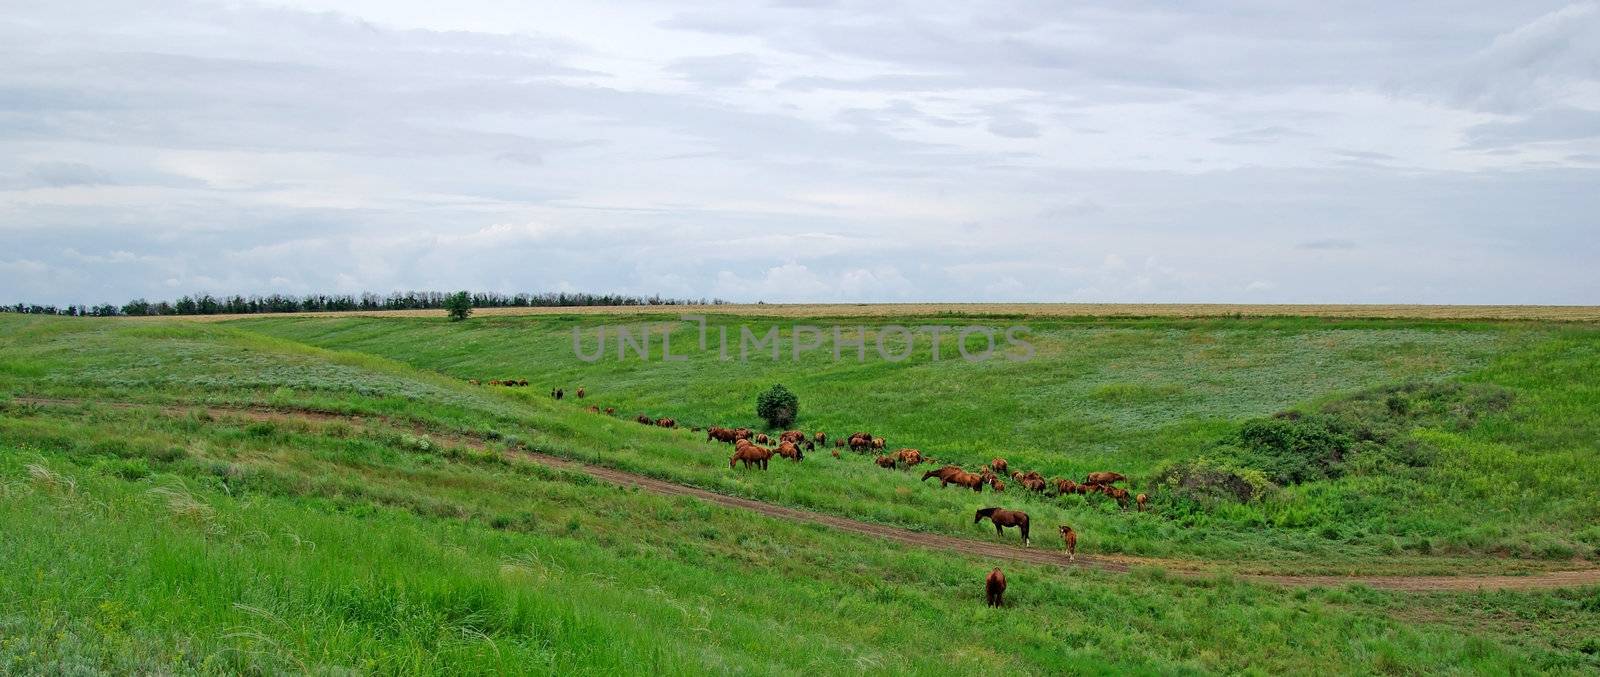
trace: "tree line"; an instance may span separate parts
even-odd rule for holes
[[[368,292],[357,295],[343,294],[312,294],[297,296],[279,294],[216,296],[206,293],[183,296],[174,301],[150,301],[139,297],[120,306],[112,304],[62,306],[19,303],[0,307],[0,312],[78,316],[156,316],[393,310],[444,309],[450,293],[433,291],[408,291],[382,295]],[[720,305],[728,302],[719,299],[664,298],[658,295],[644,296],[571,292],[517,293],[477,292],[469,294],[473,308],[519,307],[690,305]]]

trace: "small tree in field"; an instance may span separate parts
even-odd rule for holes
[[[798,398],[794,393],[783,386],[779,384],[773,386],[759,396],[757,402],[757,414],[766,421],[770,428],[785,428],[793,424],[798,412]]]
[[[469,317],[473,309],[470,294],[464,290],[450,295],[445,300],[444,306],[451,321],[462,321]]]

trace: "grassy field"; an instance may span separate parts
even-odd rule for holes
[[[1235,571],[1452,573],[1565,567],[1595,556],[1598,338],[1591,325],[1417,321],[1031,319],[1040,356],[1027,363],[910,360],[721,362],[703,354],[684,362],[581,362],[570,355],[574,316],[488,317],[452,325],[436,319],[266,318],[220,324],[0,316],[0,393],[87,401],[85,405],[4,404],[0,424],[0,672],[638,672],[1015,673],[1588,672],[1600,669],[1600,591],[1414,594],[1351,588],[1288,590],[1217,579],[1177,580],[1150,566],[1131,576],[1008,564],[1010,607],[984,609],[980,579],[992,561],[926,551],[679,499],[626,490],[449,443],[451,429],[731,494],[982,540],[994,534],[970,523],[972,509],[998,501],[1034,513],[1038,541],[1059,520],[1079,526],[1084,551],[1192,559]],[[754,392],[779,380],[801,394],[801,427],[838,433],[863,428],[954,461],[979,462],[997,454],[1052,475],[1115,467],[1143,483],[1162,465],[1205,453],[1250,420],[1291,406],[1311,410],[1370,388],[1417,380],[1491,385],[1512,393],[1511,404],[1459,428],[1423,419],[1404,433],[1439,450],[1437,461],[1399,474],[1355,474],[1290,486],[1256,502],[1200,508],[1160,497],[1151,513],[1122,512],[1105,501],[940,490],[851,454],[776,465],[767,473],[728,472],[725,448],[686,431],[661,430],[582,411],[590,403],[702,424],[752,423]],[[358,414],[376,427],[212,416],[185,408],[207,402]],[[534,382],[527,390],[469,386],[464,379],[517,377]],[[544,395],[555,384],[595,393],[581,404]],[[93,402],[145,402],[151,407],[112,407]]]

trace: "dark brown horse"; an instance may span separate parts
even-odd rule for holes
[[[1059,530],[1063,538],[1064,548],[1069,555],[1069,561],[1075,561],[1075,554],[1077,543],[1077,536],[1074,530],[1068,525],[1060,525]]]
[[[990,507],[976,510],[974,524],[981,522],[985,518],[990,519],[996,529],[998,536],[1003,536],[1003,527],[1018,527],[1025,547],[1030,544],[1029,531],[1029,517],[1025,512],[1008,510],[997,507]]]
[[[1000,568],[994,568],[987,576],[985,584],[987,605],[991,607],[1003,607],[1003,596],[1007,586],[1005,578]]]
[[[586,397],[586,393],[584,388],[580,386],[575,393],[576,397],[581,399]]]

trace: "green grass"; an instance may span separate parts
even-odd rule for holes
[[[1418,595],[1361,589],[1283,590],[1218,580],[1180,581],[1149,567],[1132,576],[1009,565],[1011,608],[983,609],[980,580],[993,563],[932,553],[683,500],[655,496],[449,444],[451,430],[732,494],[975,539],[995,538],[969,519],[974,508],[998,503],[1028,510],[1038,525],[1074,524],[1084,551],[1205,560],[1223,569],[1342,573],[1513,571],[1593,557],[1600,538],[1595,456],[1600,340],[1592,326],[1299,320],[1040,322],[1035,363],[673,363],[585,364],[570,358],[570,318],[491,318],[484,320],[258,319],[221,325],[0,316],[0,606],[0,673],[255,672],[820,673],[1577,672],[1600,670],[1600,600],[1595,591]],[[1107,502],[944,490],[850,454],[774,464],[770,473],[728,471],[726,446],[630,422],[639,410],[693,424],[754,423],[754,393],[780,381],[801,395],[801,427],[840,433],[863,428],[946,458],[976,463],[997,455],[1053,475],[1119,468],[1141,480],[1164,462],[1195,456],[1251,418],[1294,406],[1313,408],[1364,388],[1418,379],[1479,381],[1511,390],[1513,405],[1466,428],[1433,423],[1411,433],[1441,450],[1434,465],[1400,476],[1358,474],[1284,488],[1267,501],[1194,512],[1158,497],[1152,513],[1121,512]],[[275,422],[203,415],[196,403],[259,405],[360,415],[364,423]],[[6,405],[3,394],[180,405],[179,416],[153,408]],[[464,378],[528,377],[529,389],[469,387]],[[543,393],[556,384],[593,391],[590,400],[554,402]],[[620,408],[618,419],[583,412],[589,403]]]
[[[983,608],[980,582],[990,563],[929,553],[699,503],[616,489],[587,478],[416,443],[415,435],[362,432],[341,425],[279,424],[91,408],[20,411],[5,420],[7,444],[0,448],[0,583],[0,672],[166,672],[596,673],[841,672],[952,674],[1151,672],[1466,671],[1470,672],[1577,671],[1600,667],[1583,649],[1596,630],[1594,594],[1502,594],[1494,603],[1539,622],[1496,626],[1473,595],[1432,595],[1430,604],[1479,610],[1460,617],[1397,620],[1410,596],[1354,589],[1288,591],[1229,582],[1166,580],[1157,569],[1136,577],[1011,565],[1008,609]]]

